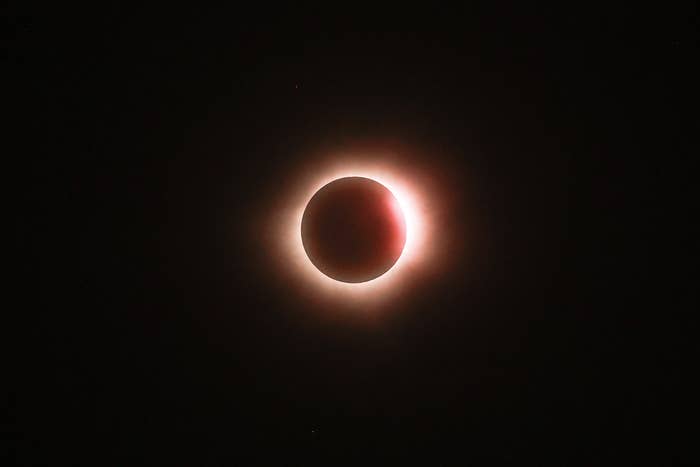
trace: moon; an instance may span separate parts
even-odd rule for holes
[[[309,201],[304,210],[301,225],[301,236],[304,250],[312,264],[325,275],[340,282],[353,283],[367,282],[377,278],[390,270],[402,254],[406,241],[406,222],[399,202],[389,189],[377,181],[365,177],[353,176],[336,179],[319,189]]]

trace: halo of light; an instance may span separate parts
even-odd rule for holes
[[[307,297],[316,300],[324,297],[342,300],[344,304],[367,304],[380,301],[397,292],[417,270],[416,266],[428,260],[432,253],[432,248],[428,248],[429,227],[426,196],[424,191],[405,175],[406,170],[385,162],[364,162],[360,159],[353,160],[348,158],[315,170],[313,175],[308,175],[298,182],[286,205],[280,212],[278,237],[280,245],[279,253],[287,257],[286,263],[291,265],[290,275]],[[370,281],[358,283],[350,283],[338,281],[327,276],[314,266],[304,250],[301,235],[301,222],[304,211],[309,201],[318,190],[333,180],[353,176],[365,177],[377,181],[391,191],[399,203],[406,222],[406,239],[403,251],[396,263],[384,274]]]

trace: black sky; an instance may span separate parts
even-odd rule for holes
[[[669,318],[692,292],[680,285],[662,299],[655,276],[661,256],[679,254],[690,233],[676,233],[663,254],[657,250],[670,208],[660,201],[662,176],[679,170],[674,158],[686,153],[693,99],[697,17],[692,8],[663,11],[541,10],[521,7],[432,11],[345,11],[349,6],[278,11],[134,9],[111,3],[90,9],[7,10],[4,44],[13,121],[20,125],[8,135],[20,163],[19,214],[13,247],[21,257],[18,306],[10,307],[8,391],[4,454],[16,465],[196,465],[475,465],[533,461],[554,465],[671,464],[687,459],[692,432],[682,429],[693,413],[680,397],[690,337],[674,332],[686,322]],[[249,228],[303,166],[307,149],[371,146],[419,148],[421,162],[451,174],[450,212],[440,229],[471,240],[470,253],[402,301],[380,327],[318,317],[261,260],[268,245]],[[686,178],[679,173],[672,196],[686,196]]]

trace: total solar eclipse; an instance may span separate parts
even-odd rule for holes
[[[392,192],[382,184],[369,178],[353,176],[336,179],[324,186],[316,192],[305,207],[301,224],[301,236],[304,249],[309,259],[317,269],[327,276],[340,282],[357,283],[370,281],[384,274],[397,262],[403,251],[406,240],[406,222],[400,204]]]

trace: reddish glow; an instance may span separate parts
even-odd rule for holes
[[[298,185],[291,188],[287,202],[278,213],[281,217],[276,218],[277,253],[282,255],[281,261],[289,267],[288,280],[292,280],[301,291],[315,301],[328,299],[350,305],[357,304],[365,305],[382,301],[394,293],[417,273],[416,266],[428,262],[435,250],[427,245],[430,234],[430,221],[427,209],[427,194],[412,180],[402,174],[411,172],[404,168],[384,162],[366,162],[359,158],[346,157],[342,158],[335,157],[334,162],[314,169],[314,174],[299,180]],[[380,183],[393,193],[399,204],[398,209],[403,213],[406,224],[406,240],[402,254],[394,266],[381,276],[371,281],[356,283],[340,282],[325,275],[312,264],[303,247],[301,236],[301,222],[304,210],[311,197],[323,186],[336,179],[351,176],[367,177]]]

